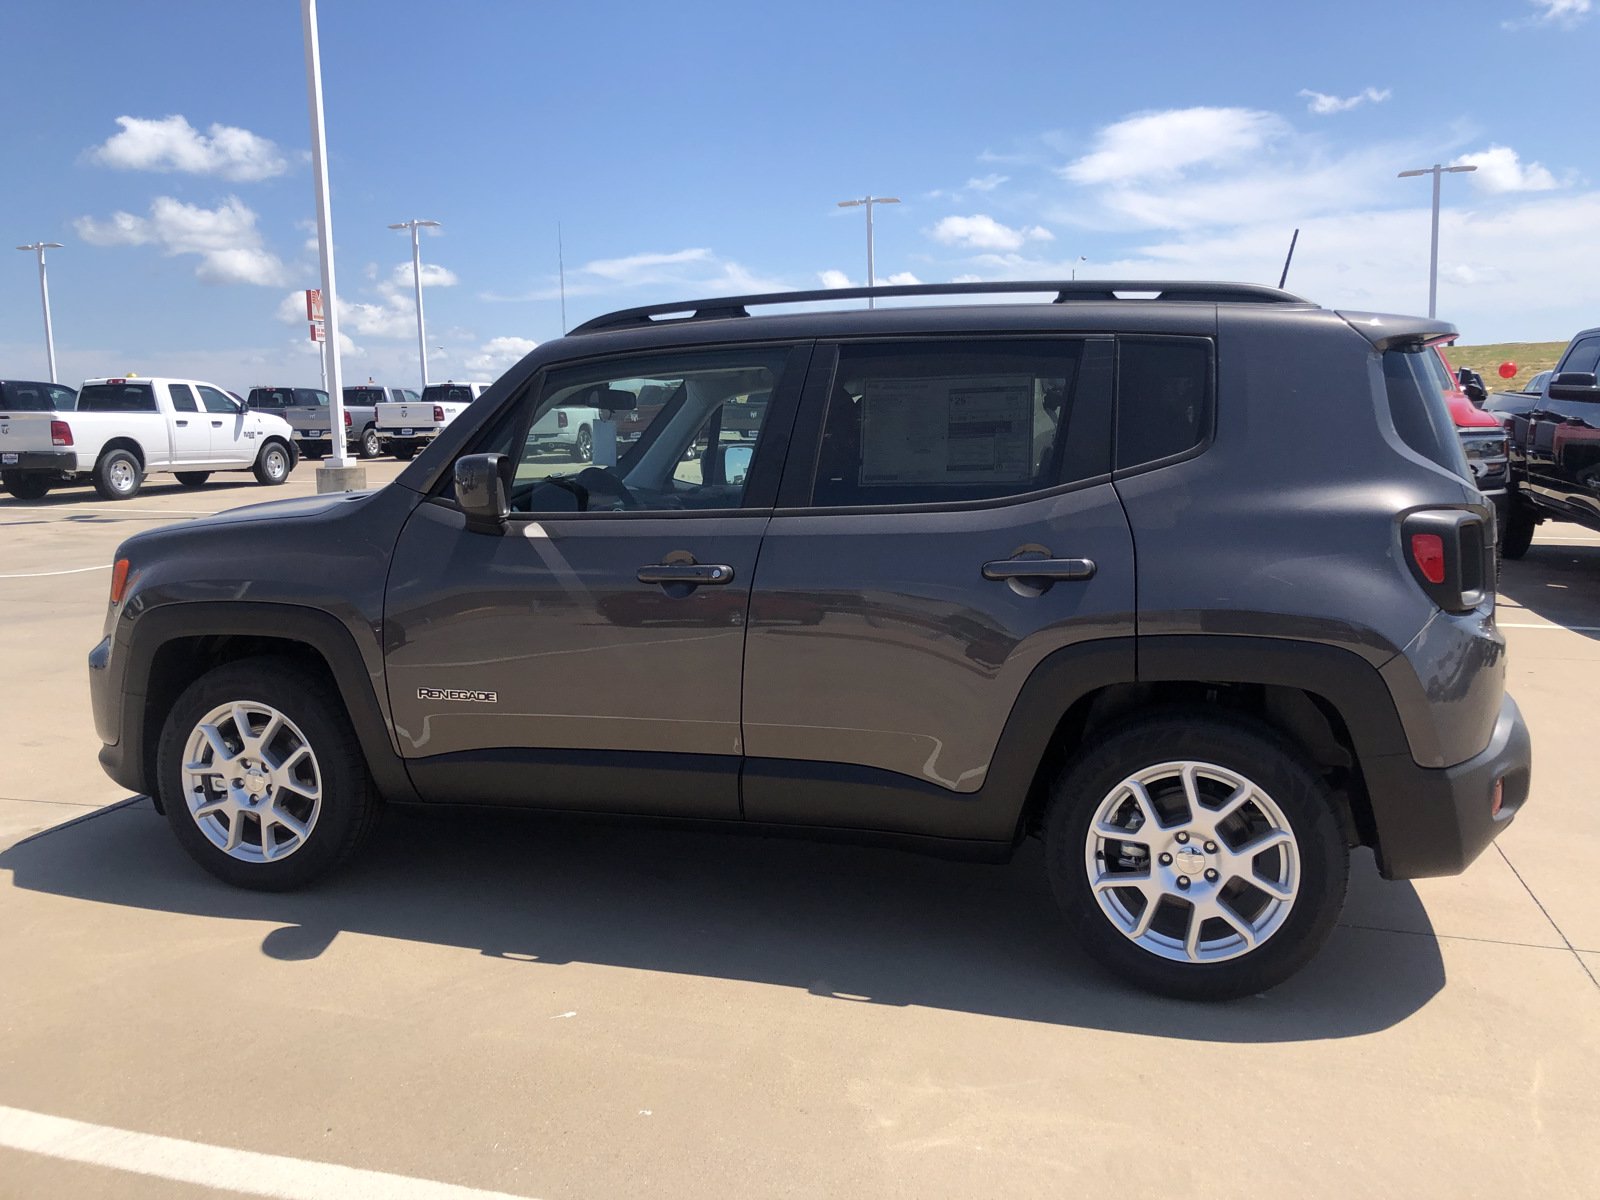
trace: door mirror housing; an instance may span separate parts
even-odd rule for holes
[[[1458,370],[1458,382],[1463,392],[1472,403],[1481,406],[1487,398],[1487,388],[1481,376],[1471,368],[1463,367]]]
[[[454,469],[454,486],[456,503],[466,518],[467,527],[475,532],[497,534],[505,531],[510,511],[509,494],[514,462],[506,455],[495,453],[467,455],[457,460]]]
[[[1600,386],[1597,386],[1597,375],[1593,372],[1562,372],[1552,377],[1548,386],[1547,395],[1552,399],[1600,402]]]
[[[721,477],[724,483],[730,485],[741,485],[745,482],[753,455],[753,447],[746,445],[724,445],[720,447],[721,457]]]

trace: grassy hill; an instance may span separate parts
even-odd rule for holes
[[[1454,345],[1446,348],[1447,356],[1454,367],[1470,367],[1481,374],[1490,390],[1519,390],[1534,374],[1554,367],[1568,343],[1562,342],[1510,343],[1475,346]],[[1497,372],[1500,364],[1507,361],[1514,362],[1519,369],[1511,380],[1502,380]]]

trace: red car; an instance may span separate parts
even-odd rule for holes
[[[1507,433],[1494,415],[1479,408],[1465,393],[1445,353],[1445,344],[1435,345],[1439,368],[1438,379],[1453,421],[1462,439],[1464,451],[1476,485],[1495,505],[1499,525],[1503,530],[1507,514],[1509,465]]]

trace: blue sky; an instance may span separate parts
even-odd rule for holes
[[[1288,286],[1327,306],[1426,310],[1429,181],[1394,177],[1403,168],[1472,160],[1480,171],[1446,178],[1439,309],[1471,342],[1560,339],[1600,320],[1600,184],[1592,177],[1599,14],[1593,0],[1463,0],[1453,3],[969,3],[811,0],[804,5],[485,2],[323,1],[321,29],[346,378],[410,384],[418,378],[407,237],[385,226],[415,216],[444,222],[423,244],[432,375],[492,378],[537,342],[560,335],[555,232],[564,232],[568,324],[616,307],[712,294],[864,281],[863,215],[834,202],[870,191],[904,200],[877,212],[879,280],[1172,276],[1276,282],[1292,229],[1302,230]],[[301,28],[296,0],[114,4],[55,0],[8,13],[2,221],[8,242],[63,241],[49,265],[62,379],[126,372],[196,375],[235,389],[319,377],[295,293],[317,283]],[[0,279],[0,371],[16,378],[44,373],[37,281],[31,258],[15,252]]]

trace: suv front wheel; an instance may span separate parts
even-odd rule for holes
[[[1195,712],[1147,717],[1122,726],[1065,771],[1053,789],[1046,829],[1047,862],[1053,891],[1070,925],[1094,958],[1142,987],[1180,998],[1219,1000],[1259,993],[1287,979],[1319,950],[1342,909],[1348,873],[1348,850],[1325,788],[1291,745],[1266,726]]]
[[[263,657],[223,665],[202,676],[185,690],[174,705],[160,737],[157,758],[158,784],[166,816],[183,848],[205,869],[235,886],[276,891],[299,887],[349,858],[372,831],[379,807],[357,739],[336,692],[329,684],[282,659]]]

